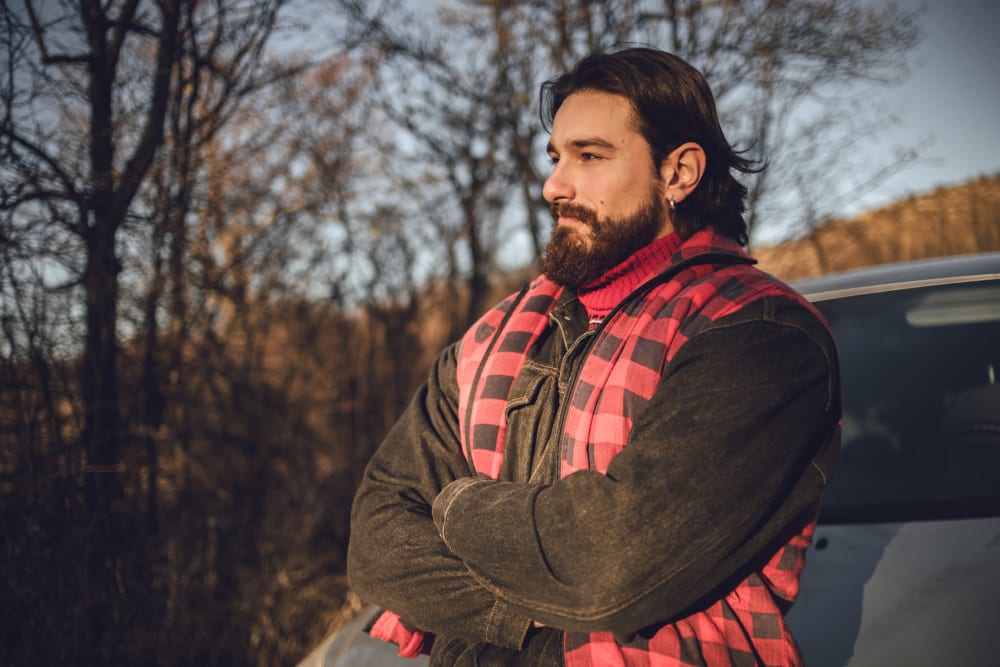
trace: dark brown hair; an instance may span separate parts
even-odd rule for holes
[[[744,245],[748,242],[747,227],[744,216],[747,188],[735,179],[731,172],[753,173],[761,169],[755,161],[742,157],[728,142],[721,128],[712,92],[703,75],[684,60],[672,54],[651,48],[630,48],[619,51],[593,54],[583,59],[569,72],[545,82],[541,88],[540,116],[545,127],[549,129],[560,106],[573,93],[590,90],[623,96],[632,103],[637,128],[650,146],[653,163],[658,168],[671,151],[686,142],[696,142],[706,153],[706,170],[697,188],[677,206],[673,219],[674,228],[684,238],[705,227],[710,227]]]

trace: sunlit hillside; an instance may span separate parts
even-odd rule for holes
[[[830,272],[895,261],[987,251],[1000,251],[1000,174],[910,197],[864,214],[852,220],[834,220],[812,231],[808,236],[777,245],[753,248],[751,254],[758,258],[761,268],[787,280],[814,276]]]

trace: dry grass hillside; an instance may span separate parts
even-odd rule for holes
[[[896,261],[988,251],[1000,251],[1000,174],[910,197],[864,214],[852,220],[833,220],[803,237],[777,245],[752,248],[751,254],[759,260],[761,268],[785,280],[793,280],[831,272]]]

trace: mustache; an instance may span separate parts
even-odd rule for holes
[[[581,205],[568,202],[555,202],[550,205],[550,214],[555,222],[561,217],[565,217],[574,218],[591,227],[595,227],[598,222],[598,217],[596,211]]]

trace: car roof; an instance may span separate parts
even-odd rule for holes
[[[877,265],[824,275],[819,277],[796,281],[791,284],[810,300],[815,301],[925,286],[993,280],[1000,280],[1000,252],[953,256]]]

